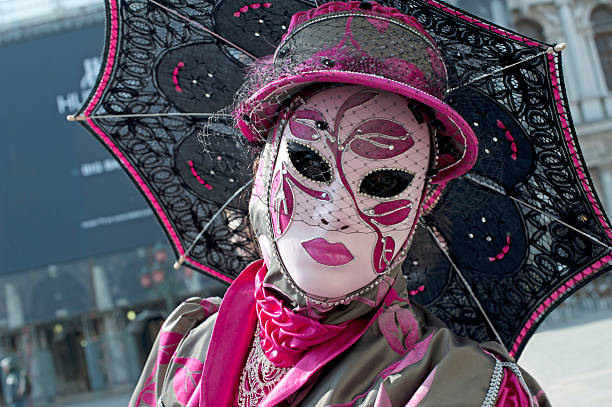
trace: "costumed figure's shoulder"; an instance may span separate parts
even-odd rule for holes
[[[210,298],[192,297],[181,303],[168,317],[163,324],[130,401],[130,407],[157,406],[157,400],[162,399],[167,400],[176,399],[184,405],[193,397],[197,397],[196,385],[193,379],[201,373],[212,331],[221,302],[221,298],[216,297]]]
[[[185,334],[192,330],[217,313],[222,300],[220,297],[211,297],[207,298],[197,297],[191,297],[180,304],[172,311],[163,324],[161,331],[175,332]]]
[[[551,404],[545,393],[535,379],[527,372],[518,365],[512,356],[497,342],[487,342],[479,344],[486,354],[495,359],[495,366],[487,396],[485,405],[510,407],[517,406],[549,407]]]
[[[419,358],[429,374],[414,395],[419,406],[434,406],[470,405],[488,407],[541,407],[550,406],[548,399],[537,382],[516,363],[503,346],[496,342],[479,343],[468,338],[457,335],[429,311],[417,305],[411,305],[423,333],[419,340],[400,362],[408,370],[409,363]],[[416,355],[410,355],[416,351]]]
[[[336,361],[306,396],[304,405],[344,405],[346,395],[352,393],[352,405],[377,407],[390,406],[435,407],[458,406],[523,407],[544,407],[550,405],[539,385],[519,367],[501,346],[495,343],[481,343],[455,334],[433,314],[419,306],[406,302],[396,303],[384,307],[382,312],[375,318],[361,338]]]

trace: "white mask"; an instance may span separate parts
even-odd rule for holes
[[[426,187],[426,174],[430,160],[430,133],[427,125],[418,123],[405,98],[393,93],[356,86],[342,86],[323,90],[308,98],[292,110],[279,138],[275,143],[278,147],[273,165],[269,195],[256,187],[263,184],[256,179],[253,199],[267,199],[274,241],[263,235],[258,236],[265,260],[269,262],[271,245],[275,244],[284,268],[299,288],[310,295],[326,298],[340,298],[365,287],[395,264],[409,243],[416,225],[418,209]]]

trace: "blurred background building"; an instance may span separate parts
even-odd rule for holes
[[[32,398],[41,405],[74,394],[114,388],[133,388],[163,319],[181,300],[197,294],[206,296],[223,295],[226,286],[189,269],[173,270],[174,256],[151,210],[116,162],[97,141],[78,125],[66,122],[66,115],[75,112],[85,100],[96,80],[101,62],[104,33],[104,4],[102,0],[0,0],[0,73],[4,79],[0,89],[0,260],[0,360],[5,355],[16,355],[29,374],[32,385]]]
[[[34,399],[43,405],[58,397],[110,388],[133,387],[164,316],[181,300],[192,295],[222,295],[225,286],[189,270],[172,271],[173,254],[151,211],[113,158],[83,128],[65,121],[65,116],[78,110],[95,82],[101,61],[104,33],[104,0],[0,0],[0,73],[2,77],[0,107],[0,270],[0,355],[16,354],[30,375]],[[568,42],[563,61],[574,121],[590,171],[607,212],[612,214],[612,1],[606,0],[457,0],[449,2],[480,16],[549,43]],[[569,299],[548,320],[560,321],[585,311],[612,311],[611,276],[603,276]]]

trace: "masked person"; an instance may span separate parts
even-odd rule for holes
[[[20,369],[18,362],[13,356],[8,356],[0,360],[0,377],[2,380],[1,393],[7,407],[25,407],[30,390],[30,382],[24,369]]]
[[[415,19],[374,3],[330,3],[296,15],[274,56],[261,62],[247,81],[245,96],[236,111],[237,123],[245,137],[254,142],[266,141],[259,160],[249,210],[263,259],[248,266],[232,284],[223,299],[189,299],[180,306],[165,322],[131,401],[131,406],[297,406],[549,406],[537,384],[513,362],[499,343],[480,344],[455,335],[432,314],[410,302],[401,268],[423,211],[434,204],[427,193],[442,183],[467,172],[476,160],[478,143],[468,123],[441,100],[446,88],[446,67],[436,44]]]

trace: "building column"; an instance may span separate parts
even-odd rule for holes
[[[188,286],[189,294],[198,295],[202,295],[203,286],[203,282],[204,276],[200,273],[194,271],[191,277],[186,277],[186,283]]]
[[[24,315],[22,303],[21,298],[17,289],[13,284],[7,282],[5,285],[5,301],[7,313],[8,325],[9,328],[16,328],[24,325]]]
[[[106,371],[111,385],[116,384],[125,384],[130,380],[129,369],[130,369],[129,362],[126,356],[125,347],[125,336],[128,333],[123,333],[119,330],[116,322],[112,314],[109,314],[104,317],[103,322],[104,330],[103,337],[104,342],[103,346],[105,359]]]
[[[585,38],[586,46],[585,52],[587,53],[591,66],[596,84],[599,97],[603,99],[604,113],[606,118],[612,118],[612,96],[610,96],[610,92],[612,89],[609,89],[608,85],[599,54],[594,37],[595,35],[592,25],[590,25],[583,30],[582,34]]]
[[[567,72],[567,78],[568,86],[572,91],[573,98],[578,99],[584,99],[587,95],[583,82],[584,77],[580,76],[580,82],[578,79],[581,70],[578,49],[583,45],[581,40],[576,31],[573,13],[570,4],[572,0],[559,0],[557,4],[560,20],[562,32],[565,38],[561,39],[552,39],[561,42],[567,42],[568,47],[563,53],[565,57],[563,59]]]
[[[83,349],[85,358],[90,388],[91,390],[96,391],[104,388],[106,384],[106,380],[105,376],[102,350],[103,346],[103,341],[98,337],[92,336],[90,330],[90,322],[84,315],[81,322],[82,329],[86,344]]]
[[[601,197],[602,203],[608,215],[612,216],[612,167],[605,167],[600,170],[601,188]]]
[[[123,384],[127,382],[129,376],[128,371],[128,365],[125,352],[124,339],[111,312],[115,306],[110,291],[106,271],[101,267],[96,265],[92,267],[92,278],[97,307],[98,311],[107,312],[103,318],[103,331],[101,336],[103,340],[102,347],[107,376],[111,385],[116,384]],[[92,368],[96,368],[95,360],[88,361],[88,364],[92,363]]]
[[[32,329],[32,356],[31,363],[30,378],[32,385],[32,399],[44,402],[45,405],[51,404],[57,393],[57,387],[53,357],[50,350],[45,336],[34,326]]]
[[[507,7],[505,0],[491,0],[490,6],[491,14],[493,21],[497,24],[507,28],[511,28],[512,23],[510,17],[510,13]]]
[[[591,64],[584,64],[592,67],[595,83],[596,81],[597,93],[600,96],[604,96],[608,94],[607,84],[604,72],[603,71],[597,48],[594,39],[594,32],[591,25],[583,30],[582,34],[586,45],[585,52]]]
[[[113,309],[113,300],[109,288],[108,280],[105,271],[102,267],[98,266],[92,266],[92,274],[93,286],[96,304],[97,311],[109,311]]]

